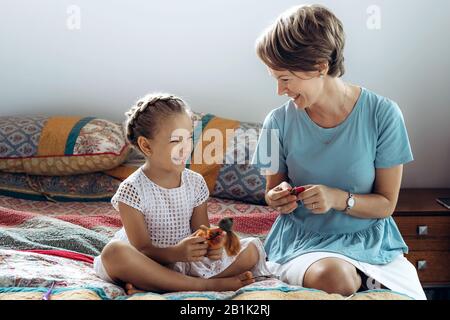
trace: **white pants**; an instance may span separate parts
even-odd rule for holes
[[[281,281],[285,282],[291,285],[295,285],[302,286],[304,276],[307,270],[311,265],[319,260],[326,258],[339,258],[350,263],[366,275],[393,291],[404,294],[416,300],[426,300],[426,296],[420,283],[417,272],[413,265],[402,255],[399,256],[390,263],[383,265],[375,265],[357,261],[346,256],[340,254],[325,252],[314,252],[304,254],[282,265],[269,261],[268,265],[271,272],[279,277]],[[377,289],[368,282],[367,286],[372,289]]]

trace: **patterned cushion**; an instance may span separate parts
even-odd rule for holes
[[[23,172],[35,175],[67,175],[87,173],[111,169],[121,164],[125,159],[130,148],[124,136],[121,125],[105,120],[90,117],[86,118],[78,117],[54,117],[34,116],[32,117],[0,117],[0,170],[11,172]]]
[[[251,159],[254,153],[262,125],[256,123],[240,122],[240,125],[235,132],[234,138],[236,142],[227,148],[225,157],[226,161],[220,170],[212,196],[258,204],[265,204],[264,198],[266,181],[265,177],[261,175],[260,170],[254,166],[250,164]]]
[[[22,173],[12,173],[0,172],[0,195],[10,196],[17,198],[36,200],[73,201],[105,201],[109,201],[115,193],[121,181],[103,173],[96,173],[66,176],[53,176],[29,175]]]

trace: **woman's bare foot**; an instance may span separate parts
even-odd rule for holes
[[[132,295],[138,293],[144,293],[145,291],[140,290],[134,287],[131,283],[127,283],[125,286],[125,288],[127,295]]]
[[[239,289],[244,286],[248,285],[255,282],[252,272],[248,271],[239,275],[231,277],[221,278],[207,279],[207,286],[206,291],[235,291]]]

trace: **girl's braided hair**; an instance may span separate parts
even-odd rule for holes
[[[124,114],[128,117],[125,124],[126,137],[131,144],[139,150],[139,147],[137,141],[140,136],[143,136],[149,139],[153,139],[160,127],[168,117],[185,112],[189,115],[191,115],[189,108],[185,102],[179,97],[166,93],[151,93],[138,100],[134,106]]]

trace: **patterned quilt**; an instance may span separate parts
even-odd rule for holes
[[[79,203],[57,203],[41,201],[32,201],[0,196],[0,299],[41,299],[50,286],[55,285],[51,299],[165,299],[173,300],[192,299],[234,299],[238,300],[257,299],[312,299],[317,300],[346,299],[339,295],[331,295],[321,291],[288,285],[276,279],[261,281],[245,287],[235,292],[181,292],[160,294],[148,292],[127,296],[121,287],[105,282],[96,276],[92,267],[93,257],[101,252],[103,247],[121,226],[119,215],[109,203],[101,202]],[[223,216],[233,216],[235,223],[235,230],[243,237],[250,235],[259,237],[263,240],[277,215],[275,211],[267,207],[214,198],[209,198],[208,209],[211,223],[216,224]],[[349,299],[409,299],[409,297],[386,290],[372,290],[354,295]]]

